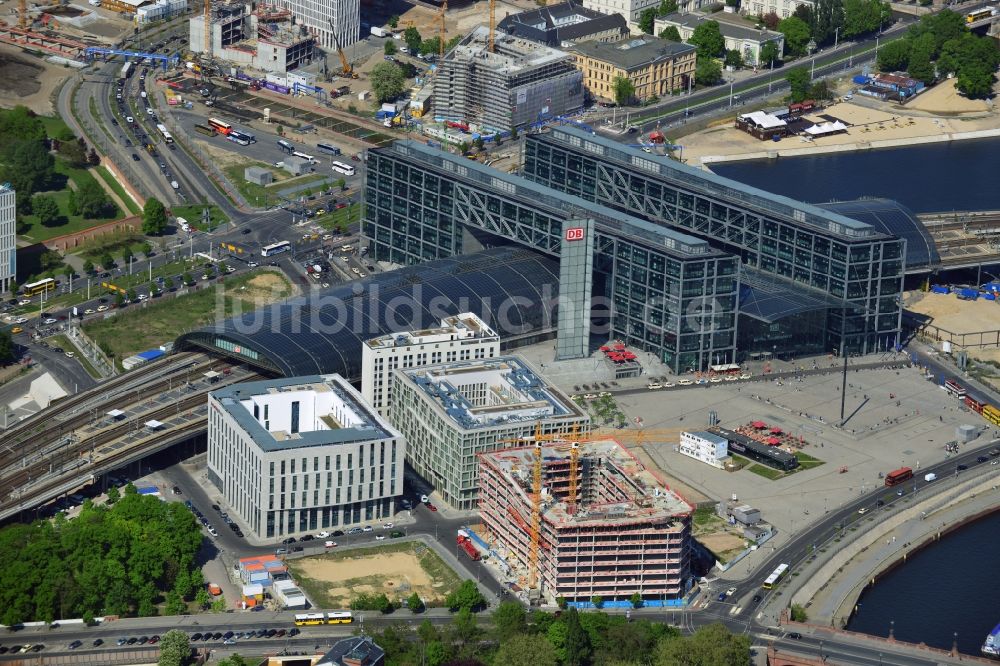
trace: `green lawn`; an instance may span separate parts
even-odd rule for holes
[[[825,462],[800,451],[796,451],[795,455],[800,464],[799,469],[805,470],[814,468],[826,463]]]
[[[43,123],[48,137],[56,137],[62,130],[69,131],[69,127],[61,117],[55,116],[38,116],[39,120]]]
[[[354,223],[360,222],[362,209],[360,204],[356,203],[351,203],[346,208],[336,209],[330,213],[318,216],[314,219],[322,228],[329,230],[336,230],[342,233],[345,232],[348,226]]]
[[[37,242],[87,229],[111,220],[118,219],[120,212],[115,205],[115,214],[99,219],[85,219],[78,215],[70,216],[68,211],[69,191],[69,180],[74,181],[78,187],[89,180],[97,183],[90,170],[72,167],[59,157],[55,159],[55,171],[67,182],[61,190],[45,193],[52,196],[58,204],[61,215],[59,223],[51,226],[42,226],[34,215],[27,215],[22,217],[23,222],[27,224],[29,228],[21,236],[33,241]]]
[[[120,198],[124,203],[132,215],[140,215],[142,211],[138,204],[126,193],[119,181],[117,181],[105,167],[99,167],[95,170],[105,182]]]
[[[291,287],[286,278],[276,271],[256,271],[250,274],[225,279],[223,288],[215,281],[198,283],[197,289],[177,297],[166,296],[148,301],[146,306],[136,304],[125,307],[116,316],[85,323],[83,329],[106,352],[110,352],[118,362],[128,356],[173,340],[183,333],[231,316],[238,307],[247,313],[267,303],[275,302],[291,295]],[[261,300],[255,304],[254,298]],[[191,271],[195,278],[200,277]]]
[[[89,100],[89,110],[92,118],[95,118],[100,128],[112,143],[116,141],[115,137],[111,134],[105,125],[102,116],[98,111],[95,98],[91,97]]]
[[[261,162],[247,162],[226,167],[223,171],[227,177],[250,204],[262,206],[278,202],[278,192],[287,188],[314,182],[318,183],[329,177],[321,173],[309,173],[294,177],[290,177],[287,173],[268,164]],[[266,186],[262,186],[246,181],[244,177],[246,167],[256,166],[269,170],[275,178],[274,182]],[[318,185],[317,190],[323,187]]]
[[[173,206],[170,210],[173,216],[183,218],[196,229],[203,232],[207,232],[221,224],[229,223],[229,219],[221,209],[214,205],[208,206],[210,210],[210,225],[206,228],[202,221],[202,211],[206,207],[203,203],[183,206]]]
[[[86,371],[94,378],[100,380],[101,376],[75,344],[71,342],[69,338],[64,335],[58,335],[48,338],[47,342],[52,345],[60,347],[66,351],[71,351],[75,353],[75,359],[79,361]]]
[[[749,467],[749,471],[771,480],[776,480],[784,475],[782,471],[765,466],[764,465],[755,463]]]

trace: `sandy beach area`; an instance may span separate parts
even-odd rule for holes
[[[814,139],[796,136],[783,138],[780,142],[762,141],[735,128],[732,120],[683,137],[684,159],[689,165],[700,166],[727,161],[876,148],[921,143],[933,140],[972,138],[980,136],[1000,135],[1000,113],[985,101],[967,99],[955,91],[954,80],[947,80],[920,95],[906,106],[855,95],[852,100],[835,103],[804,117],[819,124],[835,117],[849,126],[847,132]]]

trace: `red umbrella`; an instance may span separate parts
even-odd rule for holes
[[[766,439],[766,443],[771,446],[775,446],[779,444],[780,444],[780,440],[774,437],[770,437]]]
[[[622,351],[626,349],[626,346],[622,343],[615,343],[613,347],[615,350]]]
[[[753,428],[759,429],[763,429],[767,427],[765,422],[759,421],[755,421],[750,424]]]
[[[782,429],[779,427],[773,427],[770,429],[770,433],[776,435],[782,434]]]
[[[603,352],[607,352],[610,351],[610,347],[607,346],[607,345],[603,345],[599,347],[599,350]]]

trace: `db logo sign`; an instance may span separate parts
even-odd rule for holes
[[[565,230],[565,241],[576,241],[583,240],[585,235],[584,228],[569,228]]]

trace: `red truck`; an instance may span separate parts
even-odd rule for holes
[[[481,559],[481,555],[474,545],[471,540],[464,531],[459,531],[457,538],[457,543],[473,561],[478,561]]]

